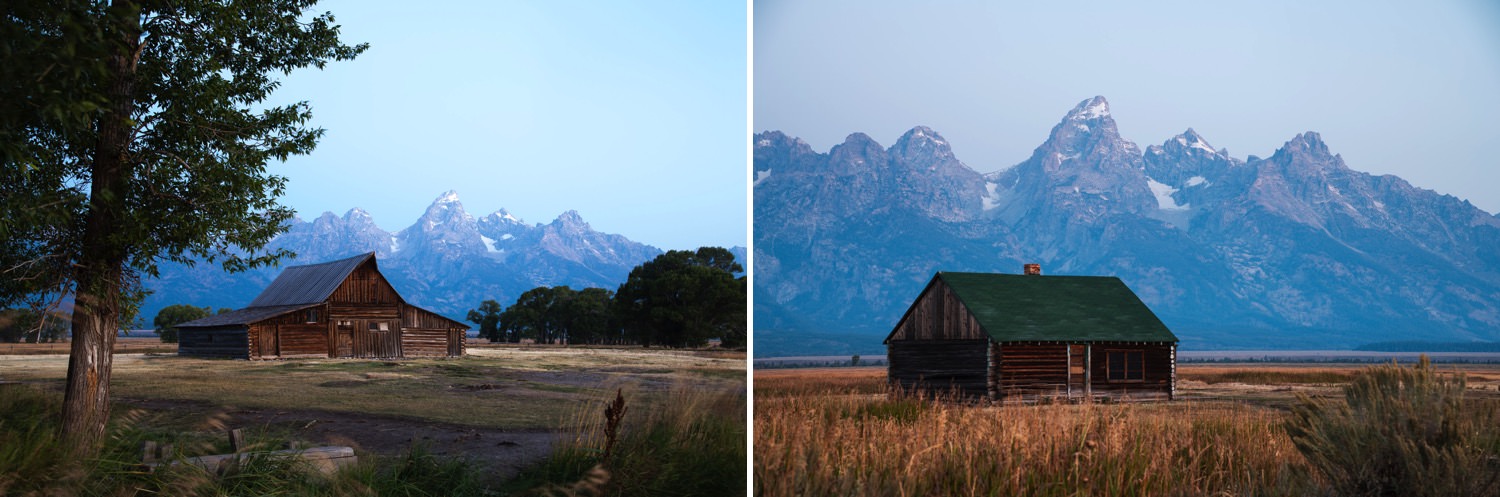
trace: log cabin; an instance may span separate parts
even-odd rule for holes
[[[937,272],[885,340],[888,357],[888,382],[905,390],[956,392],[967,398],[1027,402],[1042,400],[1171,400],[1175,395],[1175,362],[1178,339],[1119,278],[1088,276],[1042,276],[1039,265],[1027,264],[1023,275],[949,272]]]
[[[245,308],[184,323],[177,326],[179,334],[179,355],[257,359],[312,357],[394,358],[424,356],[460,356],[464,355],[467,325],[406,302],[379,271],[375,254],[371,252],[350,258],[316,264],[288,267]]]

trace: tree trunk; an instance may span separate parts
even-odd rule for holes
[[[126,202],[131,174],[128,157],[134,102],[135,68],[141,36],[140,8],[130,0],[113,2],[107,13],[106,25],[115,30],[116,42],[108,63],[110,79],[106,83],[109,103],[98,122],[98,139],[91,169],[89,207],[85,224],[81,254],[77,261],[75,307],[73,312],[71,353],[63,407],[62,436],[76,456],[90,456],[98,450],[110,410],[108,390],[112,364],[112,352],[118,330],[122,279],[128,248],[114,236],[123,226],[128,207]]]

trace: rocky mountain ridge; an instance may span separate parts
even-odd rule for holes
[[[663,253],[660,249],[633,241],[621,235],[597,232],[575,211],[567,211],[548,223],[528,224],[503,209],[477,219],[466,212],[455,191],[441,194],[412,225],[393,233],[380,229],[366,211],[355,207],[341,216],[326,212],[310,221],[294,219],[285,232],[267,244],[269,249],[283,248],[297,253],[297,258],[282,262],[282,266],[316,263],[374,251],[382,271],[407,301],[458,319],[485,299],[494,299],[509,306],[521,292],[540,286],[602,287],[613,290],[626,279],[631,269]],[[153,293],[144,301],[140,316],[149,321],[162,306],[180,303],[202,306],[235,308],[244,306],[280,272],[280,268],[261,269],[239,274],[226,274],[215,264],[201,264],[191,267],[170,263],[163,265],[160,277],[143,282]],[[745,249],[737,247],[731,250],[743,260]]]
[[[1314,132],[1299,133],[1269,157],[1234,158],[1191,129],[1144,150],[1119,135],[1105,98],[1096,96],[1073,107],[1025,161],[994,173],[980,174],[954,157],[945,140],[930,128],[915,127],[887,149],[858,132],[824,154],[776,130],[754,135],[756,342],[796,343],[798,336],[850,333],[869,337],[846,351],[879,352],[881,339],[936,270],[1020,273],[1022,263],[1040,262],[1048,274],[1119,275],[1192,348],[1329,348],[1393,339],[1500,340],[1500,218],[1457,198],[1418,188],[1393,175],[1376,176],[1350,169]],[[757,348],[758,356],[777,353]]]

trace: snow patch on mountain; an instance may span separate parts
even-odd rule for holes
[[[1147,178],[1149,188],[1155,197],[1160,209],[1165,210],[1187,210],[1190,206],[1177,204],[1172,195],[1176,193],[1178,189],[1159,182],[1151,178]]]

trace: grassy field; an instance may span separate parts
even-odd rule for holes
[[[487,346],[472,346],[466,357],[390,360],[312,359],[269,361],[197,359],[167,354],[116,354],[112,384],[116,428],[177,445],[188,456],[225,451],[224,429],[243,428],[267,444],[350,445],[362,456],[409,462],[413,446],[426,458],[469,462],[469,470],[487,487],[519,476],[525,483],[507,493],[523,493],[527,486],[548,486],[580,479],[601,460],[588,446],[598,439],[578,436],[600,421],[604,402],[621,392],[632,410],[624,419],[623,433],[656,433],[679,418],[695,420],[728,412],[739,431],[737,436],[716,435],[717,444],[702,449],[738,455],[738,463],[718,471],[744,475],[746,383],[744,353],[720,351],[681,351],[627,347]],[[19,388],[60,393],[68,366],[66,354],[0,355],[0,391]],[[675,462],[659,460],[660,444],[677,444],[659,436],[643,441],[634,439],[635,453],[615,457],[614,467],[671,467]],[[697,488],[692,480],[616,469],[604,482],[654,488]],[[537,476],[533,466],[560,466],[550,460],[563,456],[575,464]],[[724,459],[699,455],[692,459],[723,463]],[[0,490],[10,468],[0,467]],[[680,406],[683,398],[710,399]],[[660,413],[675,413],[676,419],[663,421]]]
[[[1331,492],[1329,484],[1295,446],[1285,427],[1299,398],[1342,399],[1342,387],[1356,376],[1359,366],[1255,365],[1180,366],[1179,401],[1166,403],[993,406],[929,400],[888,394],[884,385],[884,367],[755,371],[754,444],[755,493],[768,496],[799,495],[1325,495]],[[1500,367],[1477,366],[1468,368],[1468,401],[1493,407],[1500,396]]]

